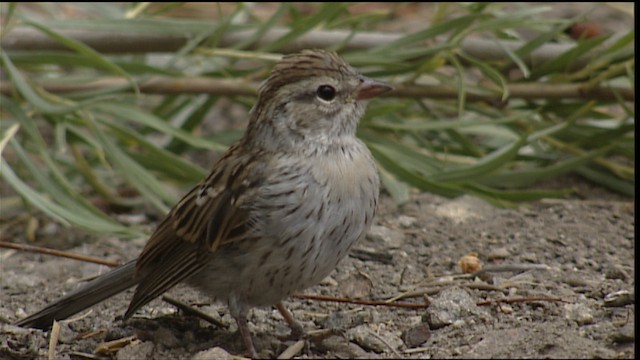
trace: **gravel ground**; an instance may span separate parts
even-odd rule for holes
[[[290,348],[298,358],[491,358],[635,358],[634,203],[581,183],[575,184],[587,199],[550,200],[529,204],[518,209],[498,209],[478,199],[467,196],[451,200],[428,194],[414,194],[412,202],[398,209],[388,197],[383,197],[377,222],[369,234],[324,282],[304,293],[380,301],[403,295],[407,296],[399,301],[430,306],[415,309],[327,302],[293,297],[286,303],[308,331],[331,329],[302,343],[285,339],[289,329],[274,308],[255,309],[250,316],[251,328],[260,356],[275,357],[293,345],[301,345],[301,349]],[[121,359],[152,358],[198,359],[219,358],[245,352],[234,322],[223,304],[209,304],[208,299],[185,287],[177,287],[169,294],[219,319],[225,326],[216,326],[180,311],[162,300],[153,301],[128,322],[120,320],[132,293],[128,291],[93,308],[92,312],[73,321],[62,323],[55,358],[80,358],[78,353]],[[7,324],[25,316],[77,286],[84,279],[108,267],[45,255],[1,250],[0,357],[28,359],[47,356],[49,332],[15,327]],[[77,233],[43,221],[36,245],[55,247],[120,262],[139,252],[146,239],[126,242],[116,238],[101,238]],[[463,276],[459,263],[463,256],[471,268],[479,263],[488,271],[475,277]],[[133,336],[121,347],[99,353],[100,344]],[[15,243],[27,241],[16,231]]]

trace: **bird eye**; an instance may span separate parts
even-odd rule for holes
[[[336,91],[332,86],[328,85],[323,85],[319,86],[316,92],[317,96],[321,99],[326,101],[330,101],[334,99],[336,94]]]

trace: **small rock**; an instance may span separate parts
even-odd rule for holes
[[[455,320],[451,325],[453,328],[460,329],[467,327],[468,324],[467,321],[466,321],[462,319],[457,319],[459,320]]]
[[[416,224],[417,220],[415,217],[413,217],[405,215],[401,215],[395,220],[398,225],[404,228],[408,228],[412,227]]]
[[[347,338],[351,341],[357,344],[365,350],[373,351],[377,353],[383,353],[387,347],[381,340],[371,334],[371,330],[368,325],[363,324],[351,329],[347,331]]]
[[[354,274],[353,274],[343,281],[341,282],[340,286],[342,295],[347,298],[353,299],[357,299],[364,298],[369,296],[373,288],[373,284],[370,278],[363,273],[359,272]]]
[[[154,344],[151,342],[142,342],[140,343],[135,343],[128,345],[121,349],[116,353],[116,360],[141,359],[147,359],[151,358],[154,351]]]
[[[622,290],[620,291],[614,292],[606,295],[604,299],[604,306],[609,307],[620,307],[635,303],[635,298],[634,294],[626,290]]]
[[[424,323],[413,327],[404,332],[402,336],[402,339],[407,347],[411,348],[416,347],[423,344],[430,338],[431,334],[428,324]]]
[[[445,326],[450,325],[459,320],[463,320],[468,317],[474,317],[478,316],[485,318],[489,316],[477,306],[475,301],[466,290],[459,287],[451,287],[441,292],[438,296],[433,299],[425,315],[426,321],[432,330],[441,328]]]
[[[511,256],[511,254],[507,248],[503,247],[499,248],[493,249],[487,254],[487,259],[491,261],[494,260],[507,258]]]
[[[332,336],[320,342],[316,345],[321,352],[330,352],[334,356],[338,358],[346,358],[350,359],[359,358],[371,358],[373,354],[366,351],[356,344],[348,341],[343,336]]]
[[[605,268],[604,272],[606,280],[607,279],[613,279],[626,280],[629,276],[629,275],[625,270],[620,267],[615,265],[612,265]]]
[[[594,319],[591,308],[586,305],[581,303],[575,304],[565,304],[565,316],[568,320],[575,321],[579,325],[587,325],[593,323]]]
[[[521,260],[525,262],[534,263],[538,263],[539,261],[536,253],[532,252],[525,252],[520,255]]]
[[[338,285],[338,282],[330,276],[326,276],[320,283],[320,285],[331,286],[333,287]]]
[[[621,328],[617,329],[609,336],[609,340],[613,343],[622,344],[631,343],[635,342],[635,331],[634,326],[629,324]]]
[[[21,319],[28,316],[28,315],[22,307],[19,307],[15,312],[15,316],[17,319]]]
[[[391,249],[395,249],[399,248],[404,244],[405,236],[402,232],[382,226],[372,226],[367,235],[367,238],[372,241],[380,244],[384,244],[387,248]]]
[[[212,359],[223,360],[231,360],[235,358],[234,356],[222,348],[220,347],[215,347],[210,349],[198,352],[190,359],[195,360],[208,360]]]
[[[500,304],[499,307],[500,312],[501,312],[504,314],[512,314],[514,311],[513,307],[511,305],[507,304]]]

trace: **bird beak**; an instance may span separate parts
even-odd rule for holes
[[[383,93],[393,90],[392,86],[383,82],[363,77],[363,81],[360,86],[356,91],[355,100],[365,100],[373,98]]]

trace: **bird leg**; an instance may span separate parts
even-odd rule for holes
[[[236,321],[240,333],[247,350],[248,356],[254,359],[258,357],[257,353],[255,349],[250,331],[248,325],[247,316],[249,308],[245,299],[243,296],[234,293],[229,295],[228,302],[230,312],[232,316]]]
[[[291,329],[291,333],[290,337],[297,339],[306,334],[301,324],[296,320],[288,309],[284,306],[282,302],[279,302],[276,307],[283,317]]]
[[[242,315],[236,317],[237,326],[247,350],[248,356],[253,359],[255,359],[258,357],[257,353],[253,344],[252,337],[248,326],[248,322],[246,316]]]

